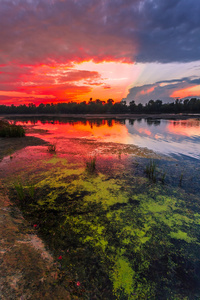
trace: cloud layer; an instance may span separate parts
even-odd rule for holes
[[[54,62],[61,63],[93,59],[95,61],[112,60],[119,60],[133,62],[155,62],[190,61],[200,59],[200,0],[194,0],[125,0],[97,0],[66,0],[1,0],[0,19],[0,28],[2,28],[0,35],[0,64],[15,63],[26,64],[50,63]]]
[[[153,84],[138,86],[131,88],[126,98],[122,99],[127,101],[127,103],[134,100],[137,104],[140,103],[146,104],[151,99],[155,100],[159,99],[164,101],[162,102],[170,102],[177,98],[182,98],[180,99],[191,97],[200,97],[200,78],[194,78],[185,78],[170,80],[160,81]]]
[[[101,87],[104,92],[110,93],[108,97],[119,98],[120,93],[116,87],[112,90],[112,85],[103,78],[102,73],[86,70],[78,70],[77,64],[86,61],[91,61],[98,63],[105,61],[109,62],[122,62],[131,64],[153,62],[161,63],[182,62],[190,62],[200,60],[200,0],[194,0],[97,0],[1,0],[0,11],[0,103],[12,103],[17,101],[26,102],[34,100],[39,101],[44,97],[43,101],[69,101],[81,99],[81,95],[87,95],[95,88]],[[127,99],[133,96],[144,101],[147,97],[168,99],[177,92],[174,88],[183,90],[191,87],[195,89],[195,83],[191,84],[191,79],[180,79],[178,83],[162,82],[157,82],[153,85],[148,85],[131,89]],[[110,95],[114,90],[117,95]]]

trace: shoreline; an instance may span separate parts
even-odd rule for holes
[[[142,113],[144,114],[4,114],[0,115],[0,119],[4,118],[17,117],[31,117],[29,118],[36,117],[58,117],[65,118],[86,119],[140,119],[144,118],[157,119],[181,119],[196,118],[200,118],[200,114],[185,113],[179,114],[166,114],[168,113],[162,114],[148,114]]]

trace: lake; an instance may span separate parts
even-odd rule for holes
[[[51,134],[51,139],[59,137],[66,138],[87,138],[97,140],[103,142],[111,142],[125,144],[133,144],[142,147],[146,147],[154,151],[169,155],[178,154],[176,155],[182,154],[190,157],[200,159],[200,119],[176,120],[168,120],[147,118],[149,119],[123,120],[104,120],[100,119],[88,120],[56,120],[32,121],[16,122],[19,124],[26,125],[32,125],[38,129],[48,130]]]
[[[124,119],[72,119],[56,118],[16,118],[11,120],[26,127],[27,136],[33,136],[44,140],[46,144],[24,147],[13,154],[5,156],[0,163],[0,175],[10,191],[10,198],[20,209],[31,226],[37,225],[37,233],[43,239],[55,258],[62,257],[59,261],[59,284],[70,292],[72,296],[81,299],[200,299],[200,278],[200,184],[200,120],[193,118],[186,120],[170,120],[149,118],[132,120]]]

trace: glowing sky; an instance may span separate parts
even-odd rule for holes
[[[74,0],[0,0],[0,104],[8,104],[49,103],[75,101],[87,101],[91,98],[105,100],[111,98],[117,101],[124,99],[128,102],[134,100],[138,103],[145,103],[151,99],[159,99],[172,102],[175,98],[200,97],[200,0],[194,0]]]

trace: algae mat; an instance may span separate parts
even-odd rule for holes
[[[58,284],[70,292],[72,299],[76,297],[80,299],[200,299],[200,293],[199,281],[200,277],[200,246],[199,242],[200,232],[200,198],[198,193],[194,194],[183,189],[179,177],[179,185],[171,185],[163,182],[164,177],[162,172],[156,174],[156,180],[144,174],[144,166],[135,157],[134,162],[134,171],[126,161],[111,161],[116,165],[107,172],[102,172],[100,168],[89,169],[81,162],[69,160],[55,155],[43,161],[43,167],[35,165],[37,172],[23,171],[18,179],[13,177],[13,185],[10,185],[10,198],[18,205],[24,216],[35,229],[55,258],[59,263]]]

